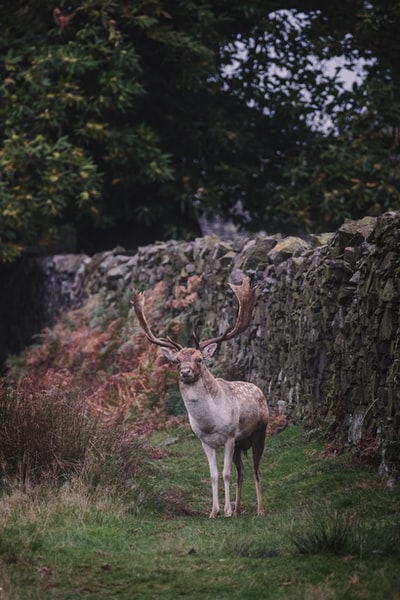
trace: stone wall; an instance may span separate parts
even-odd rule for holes
[[[312,237],[306,241],[298,238],[260,235],[251,240],[238,237],[231,242],[212,237],[200,238],[192,242],[166,242],[144,247],[132,254],[121,249],[91,257],[83,256],[50,257],[42,261],[42,268],[51,284],[46,289],[47,303],[55,307],[77,306],[88,297],[102,315],[121,314],[121,304],[128,310],[132,288],[148,289],[165,280],[168,298],[173,297],[175,284],[186,285],[192,275],[204,273],[198,301],[181,310],[165,306],[165,319],[175,316],[185,321],[186,344],[192,329],[196,329],[203,338],[213,336],[236,317],[236,300],[225,283],[229,280],[238,284],[244,275],[249,275],[259,290],[253,321],[249,330],[236,339],[222,344],[212,367],[213,372],[221,376],[251,380],[265,390],[271,405],[285,411],[293,422],[303,422],[309,430],[327,435],[358,448],[371,448],[378,440],[382,471],[395,478],[400,471],[399,333],[400,289],[400,213],[387,213],[379,217],[346,222],[335,234]]]

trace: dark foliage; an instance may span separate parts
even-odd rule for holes
[[[199,234],[198,216],[230,215],[239,204],[235,219],[249,229],[299,231],[335,229],[345,218],[379,213],[399,206],[398,132],[400,113],[398,32],[400,15],[398,2],[341,2],[328,5],[313,1],[227,2],[148,0],[144,2],[116,0],[49,1],[17,0],[11,4],[0,3],[2,26],[0,53],[3,68],[0,84],[0,169],[0,259],[10,261],[31,247],[51,251],[55,240],[71,239],[71,229],[77,236],[79,251],[116,244],[122,227],[121,241],[132,247],[149,238],[146,231],[165,238]],[[362,76],[350,87],[343,87],[339,62],[349,68],[363,70]]]

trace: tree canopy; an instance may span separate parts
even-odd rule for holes
[[[83,249],[86,232],[117,227],[133,232],[157,228],[157,234],[165,238],[197,234],[198,215],[229,215],[240,202],[236,218],[245,228],[302,232],[334,229],[347,217],[358,217],[400,207],[399,155],[400,95],[400,43],[399,38],[400,2],[339,1],[322,6],[315,0],[228,1],[210,3],[204,0],[16,0],[11,4],[0,1],[2,32],[0,43],[1,76],[0,93],[0,260],[11,260],[30,248],[47,248],[69,228],[77,232]],[[343,66],[364,71],[351,85],[343,86]]]

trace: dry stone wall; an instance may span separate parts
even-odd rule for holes
[[[306,241],[301,238],[259,235],[253,239],[237,238],[229,242],[209,236],[190,242],[166,242],[144,247],[133,253],[120,249],[90,257],[84,256],[47,258],[42,264],[44,270],[52,275],[53,287],[46,293],[59,295],[55,304],[76,306],[89,298],[100,319],[124,313],[133,318],[129,305],[132,288],[149,289],[161,281],[165,282],[168,297],[172,298],[176,284],[185,286],[193,275],[203,274],[197,301],[184,308],[174,308],[166,302],[161,319],[180,318],[184,323],[182,343],[188,343],[191,331],[195,328],[202,337],[209,337],[222,330],[236,315],[236,301],[226,284],[228,280],[238,284],[244,275],[249,275],[259,289],[253,321],[248,331],[232,341],[222,344],[212,367],[215,374],[231,379],[247,379],[259,385],[267,394],[270,405],[287,414],[292,422],[301,422],[311,431],[323,434],[362,450],[377,446],[380,457],[380,470],[392,480],[400,476],[400,375],[399,371],[400,333],[400,213],[386,213],[377,219],[368,217],[358,221],[348,221],[334,234],[315,236]]]

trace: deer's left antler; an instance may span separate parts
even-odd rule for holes
[[[250,278],[246,276],[243,280],[241,285],[235,285],[228,283],[235,295],[239,303],[239,309],[237,319],[235,325],[232,329],[228,326],[227,330],[218,336],[199,342],[199,347],[201,350],[211,344],[229,340],[246,330],[249,326],[256,299],[256,288],[250,288]]]

